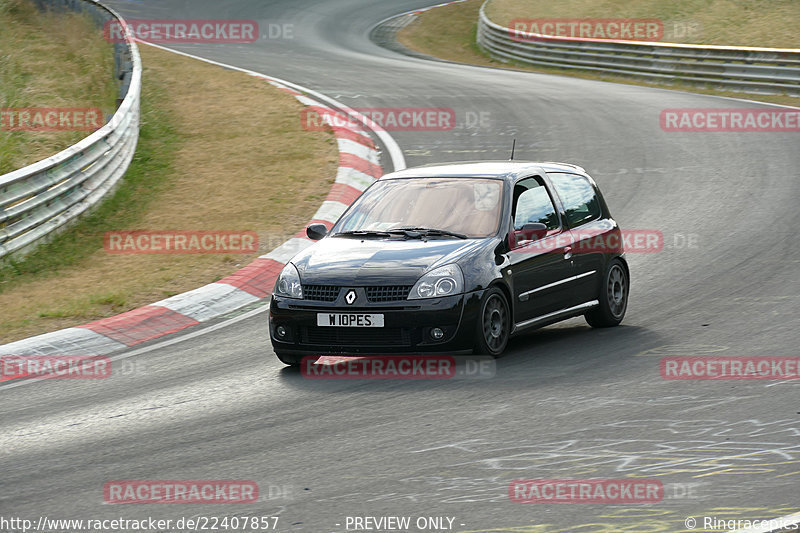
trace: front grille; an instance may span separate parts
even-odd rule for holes
[[[336,300],[340,289],[340,287],[331,285],[303,285],[302,287],[304,299],[309,300],[328,302],[332,302]]]
[[[379,302],[389,302],[406,300],[412,287],[413,286],[370,286],[366,287],[367,300],[374,303]]]
[[[348,328],[326,327],[301,327],[300,331],[301,343],[304,344],[337,347],[377,346],[411,346],[410,335],[408,328]]]
[[[407,285],[396,285],[394,286],[368,286],[364,288],[366,293],[367,299],[370,303],[380,303],[400,301],[405,301],[412,287]],[[304,299],[311,301],[335,302],[342,287],[334,285],[303,285],[303,291]]]

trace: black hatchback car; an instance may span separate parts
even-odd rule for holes
[[[386,175],[370,186],[344,213],[329,231],[321,223],[307,227],[307,235],[318,242],[296,255],[280,273],[272,295],[269,320],[271,341],[277,357],[287,365],[298,365],[304,356],[332,354],[356,355],[473,353],[501,356],[511,335],[582,314],[594,328],[619,325],[626,311],[629,286],[629,269],[623,253],[621,232],[594,181],[579,167],[567,164],[508,161],[443,164],[413,168]]]

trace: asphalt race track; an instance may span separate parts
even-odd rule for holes
[[[402,56],[369,41],[370,29],[385,18],[437,2],[404,0],[145,0],[108,2],[127,18],[256,19],[262,24],[292,25],[292,38],[261,39],[257,43],[179,45],[176,49],[303,84],[353,107],[442,107],[455,109],[458,127],[444,132],[392,132],[410,166],[450,160],[507,159],[513,138],[517,138],[517,159],[572,162],[583,166],[597,181],[622,228],[661,230],[665,245],[661,252],[628,254],[632,275],[631,299],[623,326],[601,331],[575,319],[516,338],[490,379],[399,381],[309,380],[282,366],[270,349],[264,312],[185,334],[179,342],[157,342],[124,360],[129,370],[105,380],[60,380],[3,384],[0,442],[0,515],[28,518],[171,518],[207,516],[279,516],[278,531],[345,532],[347,516],[452,517],[454,532],[683,531],[686,517],[767,518],[800,512],[800,381],[666,381],[659,374],[659,358],[670,355],[798,356],[800,293],[800,249],[792,240],[800,223],[800,154],[797,133],[709,133],[661,131],[658,116],[663,108],[755,107],[759,104],[686,93],[539,74],[480,68]],[[262,492],[257,505],[105,505],[102,486],[110,480],[170,480],[256,480]],[[660,479],[666,489],[663,501],[651,504],[511,503],[507,486],[514,479],[632,478]]]

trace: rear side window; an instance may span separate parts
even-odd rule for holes
[[[551,180],[564,206],[568,223],[573,228],[599,218],[601,214],[599,203],[595,190],[589,180],[582,176],[564,173],[547,173]]]

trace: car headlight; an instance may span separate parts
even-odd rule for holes
[[[299,299],[303,298],[302,288],[299,274],[295,266],[291,263],[287,263],[280,273],[275,286],[274,293],[279,296],[290,298]]]
[[[464,289],[464,278],[461,270],[456,264],[452,264],[437,268],[425,274],[418,280],[409,293],[408,299],[418,299],[442,297],[463,293]]]

